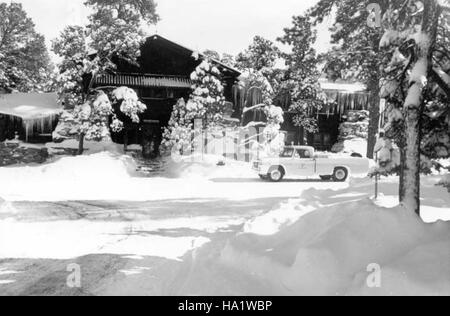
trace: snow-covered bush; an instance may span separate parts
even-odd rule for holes
[[[195,70],[191,75],[191,80],[193,81],[192,92],[188,101],[180,99],[174,107],[168,127],[164,130],[162,147],[163,151],[169,151],[181,153],[189,153],[192,149],[192,136],[195,119],[201,120],[203,124],[201,128],[206,129],[212,128],[222,122],[225,108],[224,88],[220,79],[220,71],[208,60],[204,60]]]
[[[76,105],[73,111],[68,110],[63,113],[60,118],[60,122],[55,130],[54,137],[55,141],[70,138],[72,135],[79,139],[84,138],[89,141],[110,141],[110,129],[115,132],[120,132],[124,127],[124,123],[118,118],[116,113],[113,108],[113,102],[120,102],[120,111],[134,122],[138,124],[140,120],[138,115],[142,113],[146,110],[146,106],[140,102],[135,91],[125,87],[120,87],[112,91],[111,97],[103,91],[99,91],[96,96],[91,98],[86,102],[80,105]],[[110,117],[112,117],[112,121],[109,125]]]
[[[127,87],[121,87],[116,89],[112,92],[113,100],[121,103],[120,107],[120,111],[132,120],[133,123],[140,123],[139,115],[147,110],[147,106],[140,101],[135,91]]]
[[[163,151],[171,151],[179,153],[185,153],[191,151],[192,142],[193,122],[193,118],[192,113],[197,113],[197,111],[192,111],[191,107],[187,108],[186,102],[181,97],[175,105],[172,112],[168,127],[164,130],[162,146]]]

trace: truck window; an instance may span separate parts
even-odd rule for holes
[[[295,150],[291,148],[288,148],[284,149],[284,150],[280,156],[282,158],[292,158],[294,154]]]
[[[312,156],[309,150],[305,149],[299,149],[298,151],[297,149],[297,153],[299,157],[299,158],[303,159],[307,159],[312,158]]]

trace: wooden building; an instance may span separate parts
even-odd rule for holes
[[[307,133],[303,128],[294,126],[292,118],[296,114],[289,112],[290,103],[288,99],[280,101],[277,105],[285,108],[286,114],[285,122],[281,129],[286,132],[286,144],[310,145],[314,147],[318,150],[326,151],[330,151],[334,144],[338,143],[339,131],[339,127],[348,111],[354,111],[369,110],[370,93],[366,91],[366,86],[359,84],[338,83],[321,81],[321,87],[327,96],[328,104],[318,112],[313,112],[310,114],[318,119],[319,133]]]
[[[59,113],[61,109],[57,101],[57,95],[53,93],[0,93],[0,142],[13,139],[17,136],[22,141],[33,143],[40,143],[47,142],[52,140],[52,133],[57,125]]]
[[[163,128],[167,126],[174,106],[179,98],[187,100],[192,91],[190,76],[195,69],[204,59],[204,55],[196,53],[192,50],[169,40],[159,35],[155,35],[148,38],[141,48],[141,55],[136,65],[121,59],[117,59],[113,62],[118,66],[115,70],[106,75],[95,78],[94,87],[115,87],[126,86],[135,90],[142,102],[146,104],[148,109],[141,117],[141,124],[132,124],[127,117],[119,117],[125,124],[125,130],[120,133],[111,135],[116,143],[135,144],[144,144],[151,142],[152,152],[147,154],[157,155],[162,138]],[[220,70],[222,75],[221,79],[224,85],[226,101],[232,102],[232,88],[238,80],[240,72],[218,61],[213,60],[214,65]]]

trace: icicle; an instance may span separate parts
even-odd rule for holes
[[[32,135],[32,124],[30,124],[30,120],[23,120],[22,125],[23,123],[23,128],[25,131],[25,142],[28,142],[30,135],[31,133]]]

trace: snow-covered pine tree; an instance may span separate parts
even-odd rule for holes
[[[206,129],[211,128],[222,122],[223,118],[225,101],[223,84],[220,80],[220,70],[215,66],[208,59],[204,59],[196,68],[191,75],[192,84],[192,92],[187,102],[181,99],[174,106],[169,124],[169,126],[165,129],[163,137],[163,150],[175,152],[182,154],[189,153],[192,149],[192,134],[195,120],[202,120],[202,128]]]
[[[246,50],[238,54],[236,58],[236,67],[244,72],[256,72],[262,74],[270,83],[273,89],[277,89],[280,81],[280,77],[284,72],[276,68],[277,61],[281,58],[281,50],[271,41],[259,36],[255,36],[252,43],[250,45]]]
[[[429,108],[428,104],[437,105],[435,95],[429,92],[438,89],[448,97],[449,85],[445,82],[442,68],[436,62],[434,57],[436,53],[439,36],[439,23],[445,15],[447,1],[430,0],[425,2],[406,1],[402,4],[397,1],[387,1],[383,20],[385,32],[381,40],[380,46],[385,50],[383,71],[384,79],[381,93],[387,96],[394,105],[390,113],[389,122],[401,122],[400,126],[404,127],[403,137],[405,142],[405,151],[401,161],[403,170],[402,174],[404,186],[399,192],[404,195],[402,199],[404,206],[420,215],[420,177],[423,134],[423,113]],[[447,115],[448,105],[446,110],[437,115]]]
[[[313,25],[309,17],[301,16],[297,16],[293,18],[293,25],[289,28],[284,29],[284,36],[278,39],[282,43],[289,46],[292,52],[282,54],[286,62],[287,70],[284,76],[284,80],[281,85],[281,90],[290,91],[292,103],[289,111],[295,113],[294,119],[294,126],[302,127],[307,131],[313,133],[318,131],[317,121],[311,114],[321,109],[327,100],[326,96],[322,90],[319,83],[320,73],[318,70],[318,61],[316,52],[313,46],[317,38],[317,32],[313,29]]]
[[[211,63],[208,59],[205,59],[195,70],[190,76],[193,83],[192,90],[187,106],[188,115],[195,119],[202,119],[205,128],[208,128],[215,124],[220,122],[223,118],[225,100],[224,93],[224,87],[220,79],[221,74],[218,68]]]
[[[274,68],[277,61],[280,57],[281,53],[280,49],[271,41],[264,38],[260,36],[255,36],[252,43],[245,51],[240,53],[236,58],[236,66],[240,69],[244,70],[249,69],[253,69],[257,71],[263,71],[263,73],[266,68],[269,71]]]
[[[53,74],[53,67],[46,46],[44,37],[36,32],[34,23],[28,16],[20,3],[0,3],[0,88],[7,90],[14,90],[22,92],[28,92],[33,91],[44,92],[48,91],[51,84],[51,78]]]
[[[91,133],[87,125],[100,126],[95,118],[97,114],[94,98],[99,94],[98,89],[92,89],[93,82],[95,77],[115,68],[112,58],[121,58],[136,63],[140,52],[140,45],[144,39],[144,33],[142,29],[142,22],[155,23],[159,20],[155,10],[156,4],[151,0],[147,1],[135,0],[88,0],[85,4],[90,8],[92,13],[89,17],[89,23],[86,28],[78,26],[69,26],[61,34],[60,38],[53,42],[53,51],[63,59],[60,65],[60,74],[58,80],[58,90],[60,99],[64,100],[66,109],[74,109],[74,113],[63,115],[76,124],[82,122],[84,126],[80,126],[78,135],[80,142],[79,153],[83,153],[83,143],[85,136],[96,135],[102,135],[102,133]],[[113,91],[113,97],[116,101],[121,102],[120,110],[134,122],[139,122],[138,114],[144,111],[145,106],[137,100],[137,95],[133,90],[123,87]],[[124,126],[115,113],[110,113],[113,117],[112,129],[118,130]],[[86,117],[87,105],[90,105],[93,118]],[[85,113],[78,119],[80,113]],[[108,96],[104,91],[103,96]],[[107,112],[102,113],[106,116]]]
[[[191,152],[192,148],[192,134],[194,125],[193,122],[193,117],[188,112],[185,100],[182,97],[174,106],[168,126],[164,131],[163,136],[163,140],[162,145],[163,151],[170,151],[173,153],[180,154],[182,155]]]
[[[325,20],[333,19],[333,27],[331,28],[333,49],[320,57],[321,61],[325,62],[325,70],[329,79],[333,80],[342,79],[349,81],[358,81],[366,84],[367,88],[370,93],[370,117],[367,154],[369,158],[373,158],[374,148],[379,127],[380,109],[379,83],[380,79],[379,65],[381,61],[381,56],[379,53],[379,43],[383,32],[381,28],[367,22],[374,13],[367,10],[370,4],[378,1],[370,0],[345,0],[341,1],[327,0],[321,0],[307,13],[313,20],[315,25],[321,23]]]
[[[58,66],[59,72],[56,80],[58,97],[66,110],[71,110],[84,103],[86,98],[84,86],[85,75],[86,76],[94,71],[97,71],[95,62],[89,57],[86,33],[85,29],[80,26],[67,26],[60,34],[58,39],[53,40],[52,45],[52,51],[62,59]]]

